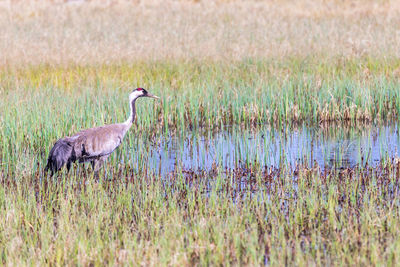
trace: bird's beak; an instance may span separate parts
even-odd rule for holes
[[[150,93],[147,93],[146,97],[155,98],[155,99],[159,99],[159,97]]]

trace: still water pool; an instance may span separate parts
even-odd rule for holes
[[[209,131],[190,131],[175,135],[159,137],[151,142],[142,144],[146,148],[145,159],[130,157],[134,164],[135,168],[145,167],[150,171],[164,175],[171,172],[176,168],[181,168],[185,170],[209,170],[214,166],[231,169],[256,163],[262,166],[268,166],[279,167],[283,165],[294,167],[298,164],[318,165],[322,170],[326,168],[350,168],[359,165],[375,165],[380,161],[399,157],[400,139],[398,124],[394,124],[375,126],[371,125],[349,126],[334,125],[313,127],[305,126],[276,128],[269,126],[260,126],[250,129],[236,126],[228,127],[224,130],[215,132]],[[141,150],[137,146],[134,150]]]

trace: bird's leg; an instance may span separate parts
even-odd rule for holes
[[[102,165],[103,162],[101,158],[100,158],[98,159],[97,159],[93,161],[92,162],[92,166],[95,173],[99,171],[101,169]]]
[[[96,176],[98,176],[99,171],[101,168],[106,159],[107,159],[108,155],[107,156],[103,156],[99,158],[94,160],[91,162],[92,164],[93,169]]]
[[[71,161],[68,161],[66,166],[67,170],[67,173],[69,173],[71,166]]]
[[[99,172],[100,166],[99,159],[94,159],[91,161],[91,165],[94,172],[94,179],[95,177],[97,181],[99,177]]]
[[[106,156],[101,157],[101,163],[103,166],[106,160],[109,156],[110,155],[106,155]],[[105,177],[107,177],[107,168],[105,168]]]
[[[98,160],[94,160],[90,161],[93,171],[94,170],[95,170],[96,165],[96,161]]]

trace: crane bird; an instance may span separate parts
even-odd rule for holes
[[[129,98],[131,112],[129,117],[125,122],[121,123],[107,125],[83,130],[72,136],[67,136],[56,141],[50,152],[45,169],[46,173],[49,169],[52,175],[62,169],[65,164],[69,172],[72,163],[76,161],[80,163],[87,162],[91,162],[94,172],[97,173],[106,159],[122,142],[123,138],[134,122],[136,112],[135,107],[135,101],[141,97],[148,97],[158,99],[160,98],[148,92],[143,88],[137,88],[130,93]]]

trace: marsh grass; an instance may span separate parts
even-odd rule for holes
[[[291,264],[305,265],[312,264],[392,264],[397,260],[399,237],[398,182],[400,166],[393,160],[375,169],[369,168],[344,170],[321,173],[306,166],[299,167],[295,174],[285,168],[261,170],[256,166],[247,170],[241,169],[228,171],[216,168],[212,172],[199,175],[177,172],[168,179],[163,180],[156,176],[143,174],[138,175],[127,169],[110,180],[96,180],[90,175],[62,175],[52,179],[40,179],[39,171],[15,183],[10,179],[3,180],[0,192],[1,220],[1,261],[11,265],[28,265],[32,264],[49,265],[114,265],[133,264],[150,265],[215,264],[222,263],[256,265],[267,263],[272,265]]]
[[[315,127],[336,123],[361,126],[397,120],[400,113],[399,68],[399,5],[397,1],[301,1],[162,1],[131,2],[119,1],[0,1],[0,218],[0,263],[9,266],[40,265],[79,265],[83,266],[122,265],[351,265],[396,265],[399,257],[399,159],[386,158],[374,169],[364,165],[353,169],[319,171],[318,166],[299,165],[294,171],[288,165],[277,169],[243,157],[243,164],[228,171],[216,165],[209,171],[183,170],[181,162],[171,174],[163,178],[147,170],[148,148],[164,136],[183,135],[189,130],[216,131],[230,125],[251,128],[261,123],[277,127],[306,123]],[[50,148],[57,139],[85,128],[126,120],[129,109],[127,101],[129,92],[138,85],[162,97],[160,101],[138,100],[138,119],[121,146],[113,155],[98,180],[93,177],[91,170],[82,165],[52,178],[43,176],[43,168]]]
[[[143,63],[108,66],[79,66],[67,67],[41,66],[3,69],[0,76],[1,94],[0,200],[2,223],[0,227],[1,263],[9,265],[138,265],[244,264],[249,265],[265,264],[389,264],[396,261],[398,253],[398,191],[399,163],[394,159],[385,159],[377,169],[360,168],[322,173],[312,166],[301,165],[294,172],[288,165],[276,169],[243,159],[246,166],[227,171],[215,165],[209,173],[183,169],[179,163],[173,173],[163,178],[147,169],[148,148],[165,135],[178,135],[189,130],[212,131],[233,123],[243,128],[257,127],[257,123],[270,123],[272,127],[302,121],[320,127],[321,123],[344,122],[358,126],[385,121],[399,112],[399,94],[396,86],[397,78],[393,73],[398,63],[368,60],[344,63],[343,67],[294,61],[283,63],[251,60],[229,65],[217,62]],[[55,140],[84,128],[125,120],[129,109],[127,98],[129,91],[139,85],[162,97],[160,102],[142,99],[138,103],[138,119],[121,147],[113,155],[98,180],[93,177],[91,170],[82,165],[52,178],[43,176],[43,169],[48,152]],[[366,66],[373,73],[367,77],[362,71]]]

